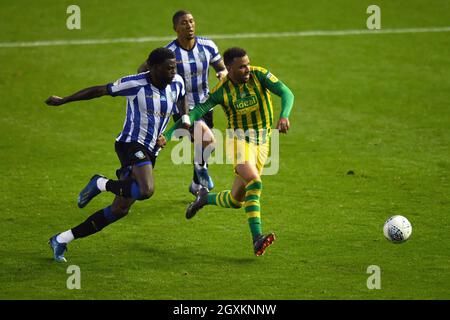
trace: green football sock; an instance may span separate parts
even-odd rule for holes
[[[251,181],[246,185],[245,204],[245,210],[247,214],[250,230],[254,239],[262,234],[262,230],[260,212],[260,198],[262,190],[262,181],[259,179],[255,179]]]
[[[225,190],[218,193],[208,193],[207,199],[207,203],[210,205],[214,205],[226,208],[240,208],[242,207],[242,203],[233,198],[230,190]]]

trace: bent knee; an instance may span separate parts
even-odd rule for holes
[[[208,135],[208,132],[204,137],[204,138],[203,142],[204,146],[210,146],[208,145],[214,146],[216,142],[216,140],[213,134],[212,133],[211,131]]]
[[[257,188],[260,189],[262,189],[262,181],[259,175],[257,174],[251,174],[247,176],[245,180],[246,185],[244,186],[247,188],[252,185]]]
[[[238,209],[242,208],[242,207],[244,203],[245,202],[234,202],[236,203],[231,203],[231,208]]]
[[[111,211],[114,216],[118,219],[122,218],[128,214],[130,209],[130,207],[128,206],[119,206],[115,207],[113,206]]]
[[[204,123],[202,123],[202,130],[203,144],[207,146],[208,145],[216,143],[214,135],[211,129]]]
[[[140,189],[140,191],[141,195],[140,200],[148,199],[152,196],[154,192],[154,188],[150,186],[145,186]]]
[[[244,200],[243,198],[241,199],[236,196],[234,196],[230,194],[230,207],[236,209],[242,208],[244,204]]]

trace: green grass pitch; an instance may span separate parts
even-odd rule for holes
[[[55,110],[43,104],[51,93],[63,96],[92,85],[103,84],[133,73],[151,50],[168,42],[157,42],[21,47],[0,47],[0,244],[0,299],[448,299],[450,290],[450,76],[450,32],[375,34],[215,40],[221,51],[231,46],[242,46],[248,51],[252,64],[266,67],[290,87],[296,96],[289,135],[281,135],[279,174],[263,177],[262,214],[264,231],[275,231],[278,239],[263,257],[254,257],[245,212],[209,207],[189,222],[184,217],[184,209],[193,197],[187,192],[192,166],[173,164],[169,155],[174,143],[161,152],[155,171],[155,196],[134,206],[127,217],[90,238],[70,243],[67,264],[55,264],[46,240],[53,234],[73,227],[112,200],[111,194],[103,194],[81,211],[76,205],[76,197],[91,175],[98,172],[112,177],[118,164],[113,141],[123,126],[125,98],[105,98],[69,104]],[[66,29],[66,8],[73,2],[52,0],[34,1],[1,1],[0,6],[0,43],[46,40],[105,39],[153,36],[175,36],[170,23],[173,12],[183,7],[194,12],[198,35],[327,30],[366,29],[367,8],[374,1],[362,0],[328,1],[210,1],[76,1],[81,9],[81,30]],[[380,0],[382,29],[448,27],[450,20],[449,1]],[[386,217],[397,214],[405,215],[413,224],[412,238],[399,246],[385,240],[381,230]],[[219,191],[230,187],[233,177],[230,165],[211,165],[210,170]],[[66,285],[68,265],[81,267],[81,290],[68,290]],[[366,283],[370,264],[381,268],[381,289],[368,290]],[[223,111],[215,109],[216,128],[225,129]],[[274,97],[276,114],[280,107],[279,98]],[[211,86],[217,82],[211,74]]]

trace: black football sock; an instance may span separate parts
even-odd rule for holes
[[[86,237],[93,234],[98,232],[111,223],[117,220],[117,217],[114,216],[111,211],[111,206],[100,210],[96,212],[86,219],[84,222],[73,228],[71,230],[75,239]]]
[[[115,194],[118,196],[122,196],[127,198],[131,198],[131,194],[132,180],[109,180],[106,184],[106,190]]]
[[[142,200],[142,195],[141,195],[139,186],[136,181],[132,180],[109,180],[106,184],[106,190],[115,194],[118,196],[121,196],[127,198],[132,198],[138,200]]]
[[[193,182],[197,184],[200,184],[195,168],[195,164],[194,163],[193,176]]]

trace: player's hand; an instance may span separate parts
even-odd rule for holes
[[[62,98],[58,96],[54,96],[54,95],[50,97],[44,102],[48,105],[53,106],[57,106],[61,105],[65,103],[63,98]]]
[[[276,128],[282,133],[287,133],[288,129],[289,131],[290,124],[288,118],[280,118],[280,120],[279,120]]]
[[[227,70],[222,70],[224,71],[220,71],[216,73],[216,77],[220,80],[219,81],[223,79],[228,74]]]
[[[160,135],[157,140],[157,143],[159,147],[164,148],[164,146],[165,146],[167,142],[164,136],[165,135]]]

